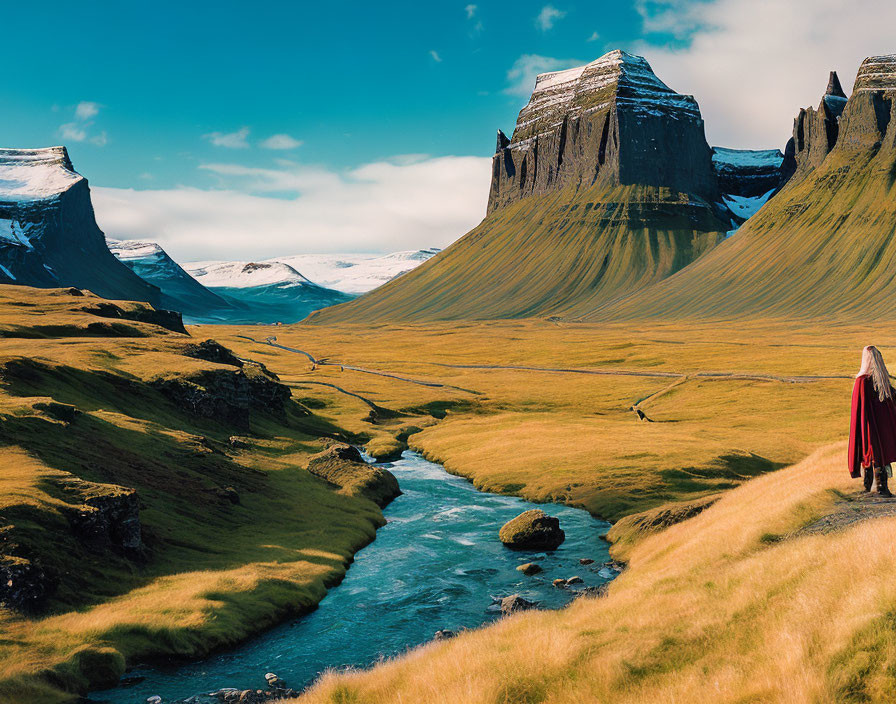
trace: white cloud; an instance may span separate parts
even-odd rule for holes
[[[287,134],[281,134],[272,135],[260,143],[263,148],[275,150],[289,150],[297,148],[303,144],[302,140],[298,140]]]
[[[566,11],[560,10],[552,5],[545,5],[538,14],[535,20],[536,26],[542,31],[547,31],[552,29],[557,20],[561,19],[567,15]]]
[[[598,33],[599,32],[594,31],[586,41],[590,42],[597,41],[600,37]]]
[[[429,54],[435,62],[440,63],[442,62],[442,59],[438,53],[434,50],[430,50]]]
[[[473,19],[476,14],[478,7],[474,4],[469,4],[465,7],[465,11],[468,19]]]
[[[105,146],[108,140],[106,132],[102,131],[98,134],[91,135],[91,129],[95,122],[93,118],[97,116],[102,106],[97,103],[89,101],[80,101],[74,109],[74,120],[60,125],[58,132],[63,139],[70,142],[88,142],[100,147]],[[54,111],[58,111],[58,106],[54,106]]]
[[[97,103],[89,101],[82,101],[76,106],[75,113],[76,120],[89,120],[99,114],[100,105]]]
[[[517,59],[507,73],[506,77],[508,84],[504,91],[507,94],[527,97],[532,93],[537,75],[543,73],[583,65],[585,61],[569,59],[560,59],[533,54],[524,54]]]
[[[753,0],[642,0],[639,4],[647,31],[692,37],[685,49],[654,45],[649,37],[634,48],[648,59],[658,76],[676,91],[693,94],[700,104],[710,144],[744,148],[783,147],[790,135],[793,120],[801,106],[817,106],[826,87],[829,70],[837,70],[845,90],[849,92],[861,61],[868,56],[894,52],[893,28],[896,24],[896,3],[873,0]]]
[[[71,123],[66,123],[60,126],[59,131],[60,136],[65,140],[77,142],[84,142],[87,138],[87,133],[85,128],[81,125],[72,121]]]
[[[491,159],[476,157],[422,158],[418,155],[367,164],[346,172],[285,163],[278,169],[260,169],[231,164],[207,164],[202,168],[222,179],[220,190],[206,190],[184,187],[167,190],[140,190],[93,187],[93,199],[99,225],[112,238],[150,239],[159,242],[174,258],[184,261],[203,259],[257,259],[301,252],[372,251],[384,252],[447,245],[476,225],[485,215]],[[269,197],[272,192],[290,194],[289,198]]]
[[[243,127],[235,132],[230,133],[214,132],[203,135],[203,138],[208,140],[215,146],[233,149],[249,148],[247,139],[250,132],[249,127]]]

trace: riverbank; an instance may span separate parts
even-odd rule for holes
[[[137,669],[128,676],[146,678],[132,687],[93,693],[90,700],[107,704],[130,704],[158,694],[166,703],[226,687],[242,690],[262,686],[264,673],[272,671],[296,689],[312,683],[323,670],[367,666],[386,658],[394,657],[433,639],[437,633],[460,633],[495,621],[502,615],[494,600],[515,594],[545,609],[558,609],[606,583],[618,573],[602,565],[608,558],[607,544],[598,538],[609,526],[590,517],[586,512],[562,506],[544,507],[559,519],[567,539],[552,552],[506,549],[498,539],[498,530],[504,522],[535,505],[515,498],[478,492],[466,481],[410,452],[389,468],[398,478],[404,493],[384,510],[388,523],[379,530],[375,541],[359,552],[344,581],[327,595],[312,614],[282,625],[238,647],[211,658],[161,669]],[[539,565],[538,574],[526,575],[515,568],[529,562]],[[553,580],[577,577],[567,588],[554,587]]]
[[[746,482],[696,516],[643,539],[632,549],[630,567],[610,586],[607,598],[577,602],[562,612],[524,613],[444,643],[435,643],[364,672],[331,673],[296,703],[309,704],[350,700],[376,704],[399,701],[416,704],[523,702],[613,701],[622,704],[667,701],[707,701],[720,704],[760,701],[775,704],[808,704],[812,702],[887,702],[896,683],[891,663],[896,641],[891,619],[896,602],[896,545],[880,538],[896,529],[896,518],[889,516],[853,523],[831,532],[806,531],[860,489],[845,471],[845,442],[820,450],[794,466]]]

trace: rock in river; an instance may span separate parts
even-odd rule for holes
[[[543,571],[541,566],[536,563],[530,562],[519,565],[515,568],[524,574],[524,575],[529,576],[539,573]]]
[[[501,611],[503,615],[509,615],[521,611],[533,609],[537,606],[537,602],[532,602],[525,599],[518,594],[515,594],[505,597],[501,601]]]
[[[552,550],[557,548],[565,539],[565,533],[560,527],[558,518],[546,515],[541,509],[532,509],[523,513],[508,522],[500,529],[499,538],[505,546],[516,549],[535,549]]]

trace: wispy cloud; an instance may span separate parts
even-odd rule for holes
[[[76,119],[85,121],[93,118],[98,115],[101,106],[98,103],[89,101],[82,101],[76,106],[75,113]]]
[[[506,75],[508,85],[503,92],[507,94],[525,97],[530,95],[534,87],[537,74],[583,65],[585,61],[569,59],[561,59],[534,54],[525,54],[518,57]]]
[[[442,59],[436,50],[430,50],[430,52],[429,53],[431,57],[435,62],[440,63],[443,61]]]
[[[102,106],[98,103],[90,101],[80,101],[74,109],[74,120],[60,125],[58,131],[63,140],[70,142],[87,142],[101,147],[106,145],[108,140],[105,130],[95,134],[92,130],[95,123],[94,119],[99,113]]]
[[[595,31],[590,35],[586,41],[591,42],[597,41],[600,37],[600,35]]]
[[[464,9],[466,14],[467,20],[473,23],[471,29],[470,36],[472,37],[482,32],[484,28],[482,21],[479,17],[478,6],[475,4],[468,4]]]
[[[465,11],[468,19],[473,19],[476,15],[478,6],[474,4],[469,4],[465,7]]]
[[[249,147],[248,138],[250,131],[249,127],[244,127],[232,133],[212,132],[202,136],[206,139],[216,146],[232,149],[241,149]]]
[[[161,190],[138,190],[95,187],[91,190],[99,224],[111,238],[154,239],[180,261],[203,259],[255,259],[302,252],[362,251],[390,251],[447,245],[476,225],[485,214],[491,159],[478,157],[449,157],[431,158],[409,155],[341,171],[281,162],[279,168],[259,169],[236,164],[204,164],[203,170],[220,178],[220,189],[181,188]]]
[[[557,20],[561,19],[567,15],[566,11],[561,10],[550,4],[544,6],[536,17],[535,22],[536,26],[542,31],[547,31],[553,28]]]
[[[303,142],[294,138],[288,134],[283,133],[273,135],[262,141],[259,146],[267,149],[278,150],[291,150],[301,146]]]

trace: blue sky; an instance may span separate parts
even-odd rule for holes
[[[5,68],[0,115],[0,145],[20,148],[65,143],[78,170],[90,179],[98,222],[110,237],[155,239],[179,260],[249,258],[306,252],[383,251],[447,245],[477,223],[484,214],[496,127],[510,132],[538,72],[585,63],[616,47],[646,56],[661,79],[678,91],[695,95],[703,111],[709,143],[732,147],[783,148],[798,108],[818,103],[830,69],[838,69],[847,91],[863,56],[895,52],[896,3],[885,0],[522,0],[518,2],[266,2],[134,0],[71,3],[52,0],[39,3],[5,3],[0,58]]]
[[[508,93],[508,73],[522,54],[588,61],[604,53],[604,47],[630,43],[640,36],[641,17],[631,4],[603,2],[551,6],[543,2],[491,3],[421,2],[118,2],[11,3],[4,8],[4,25],[22,30],[4,33],[0,56],[5,66],[16,66],[16,81],[4,81],[4,108],[0,113],[1,142],[12,145],[41,145],[65,141],[77,165],[93,183],[106,186],[169,187],[180,184],[216,186],[214,174],[196,168],[197,162],[228,157],[249,165],[265,165],[277,156],[342,168],[403,154],[491,155],[494,128],[509,130],[526,96]],[[294,149],[270,150],[258,146],[271,135],[288,135],[302,145]],[[246,128],[249,147],[227,150],[202,135],[238,135],[223,144],[240,144],[240,130]],[[96,113],[79,120],[74,111],[81,102],[95,103]],[[26,28],[40,27],[37,36]]]

